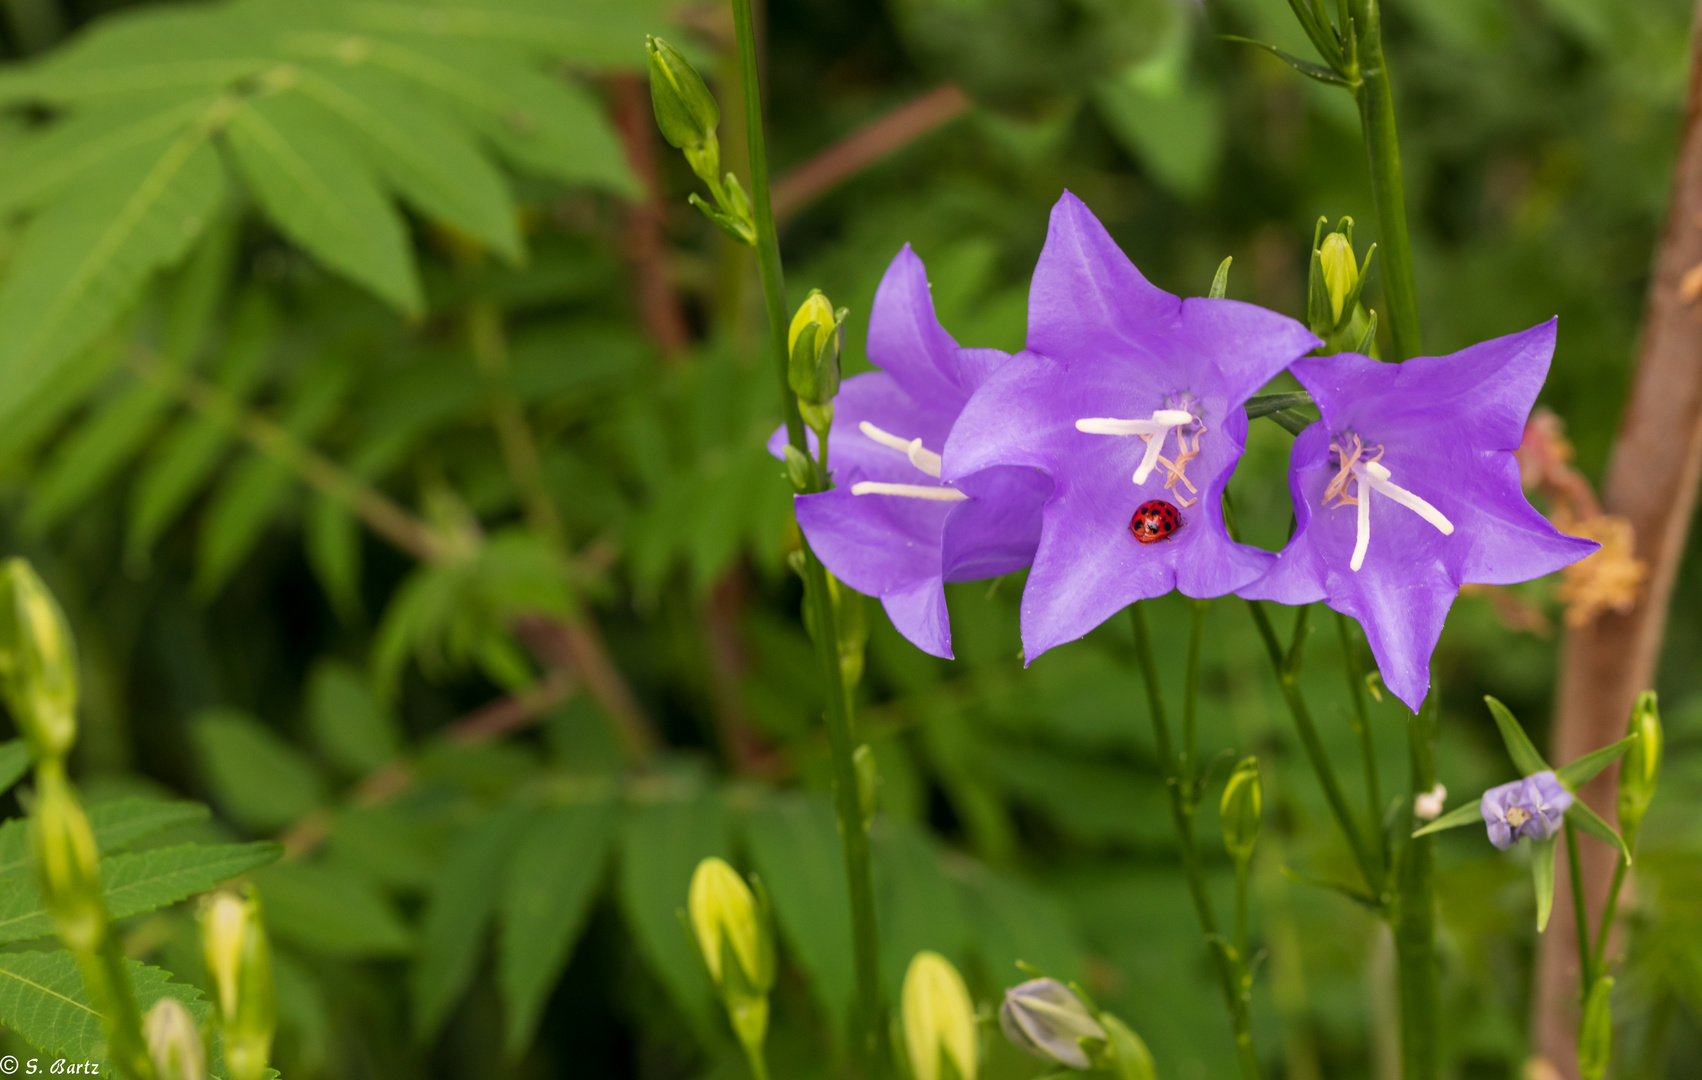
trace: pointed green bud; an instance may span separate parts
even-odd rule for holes
[[[214,894],[202,911],[202,939],[205,962],[215,985],[215,1007],[222,1035],[223,1050],[232,1080],[261,1080],[266,1072],[277,1021],[269,944],[263,924],[258,896],[250,888],[245,895],[227,891]]]
[[[76,953],[89,953],[98,947],[107,929],[107,914],[101,880],[99,853],[88,819],[57,757],[43,762],[37,767],[34,803],[30,818],[31,849],[44,901],[66,946]]]
[[[810,491],[814,481],[813,466],[808,457],[799,449],[788,443],[784,449],[784,457],[788,478],[797,493],[806,493]]]
[[[1138,1035],[1116,1016],[1108,1012],[1101,1012],[1098,1017],[1108,1035],[1104,1066],[1120,1080],[1157,1080],[1156,1064],[1148,1047]]]
[[[74,641],[59,605],[26,560],[13,557],[0,568],[0,692],[37,761],[65,756],[75,742],[78,681]]]
[[[720,117],[718,106],[702,79],[682,54],[664,39],[647,35],[646,48],[653,107],[658,126],[665,140],[672,146],[680,150],[696,149],[713,141]]]
[[[1636,700],[1628,726],[1628,733],[1638,736],[1630,745],[1621,761],[1618,802],[1618,821],[1628,847],[1631,846],[1656,789],[1664,746],[1664,735],[1659,715],[1656,694],[1652,691],[1644,691]]]
[[[1319,254],[1320,266],[1332,317],[1332,325],[1340,325],[1344,310],[1350,298],[1356,295],[1359,273],[1354,252],[1348,237],[1339,232],[1332,232],[1325,238]]]
[[[774,952],[764,896],[752,890],[735,870],[723,860],[712,857],[702,860],[694,872],[688,891],[688,919],[710,975],[726,1007],[731,1025],[742,1044],[751,1050],[761,1045],[766,1035],[769,1016],[768,995],[774,980]]]
[[[868,831],[877,807],[879,780],[878,767],[872,747],[864,742],[854,750],[853,759],[857,780],[859,806],[864,830]]]
[[[175,998],[165,997],[160,999],[149,1011],[144,1021],[144,1035],[158,1080],[206,1080],[207,1074],[204,1043],[194,1020],[183,1004]]]
[[[840,328],[847,311],[836,311],[818,288],[812,291],[797,311],[791,323],[788,344],[789,354],[788,383],[802,404],[819,405],[830,403],[837,393],[840,377],[839,357],[841,344]]]
[[[945,1063],[949,1061],[959,1080],[976,1080],[979,1064],[979,1044],[974,1005],[962,977],[951,963],[936,952],[924,951],[915,954],[906,972],[901,993],[901,1019],[906,1054],[913,1080],[944,1080],[947,1076]]]
[[[1578,1037],[1578,1064],[1581,1080],[1602,1080],[1610,1061],[1612,1044],[1611,991],[1615,981],[1612,977],[1600,976],[1592,986],[1584,1006]]]
[[[1226,783],[1220,806],[1220,816],[1225,846],[1231,856],[1240,863],[1251,859],[1258,835],[1262,816],[1262,785],[1257,757],[1249,756],[1239,762]]]

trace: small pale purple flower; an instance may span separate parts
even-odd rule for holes
[[[1014,1046],[1036,1057],[1082,1071],[1094,1065],[1081,1045],[1081,1039],[1107,1040],[1107,1032],[1077,995],[1061,982],[1052,978],[1036,978],[1006,990],[999,1012],[1000,1029]]]
[[[1052,484],[1033,469],[997,467],[955,474],[949,483],[941,481],[941,454],[953,424],[974,390],[1012,358],[1000,350],[960,348],[937,321],[922,260],[906,245],[891,263],[878,288],[870,316],[867,352],[880,371],[855,376],[841,384],[829,437],[829,465],[837,486],[831,491],[794,498],[798,524],[828,570],[856,591],[879,597],[894,626],[915,645],[932,655],[951,658],[950,627],[942,583],[993,577],[1023,568],[1032,559],[1040,534],[1040,507]],[[783,428],[769,440],[770,452],[782,456],[786,434]]]
[[[1132,602],[1177,590],[1197,599],[1223,596],[1260,577],[1274,558],[1268,553],[1230,541],[1222,519],[1221,495],[1244,448],[1247,398],[1318,342],[1300,323],[1251,305],[1220,299],[1180,299],[1149,284],[1080,199],[1066,192],[1055,207],[1029,296],[1028,350],[994,373],[976,393],[955,426],[944,455],[946,480],[955,481],[992,466],[1020,466],[1046,474],[1055,485],[1045,506],[1039,545],[1021,603],[1025,659],[1080,637]],[[1138,538],[1130,527],[1137,508],[1152,500],[1167,501],[1180,513],[1179,528]]]
[[[1237,594],[1297,606],[1320,601],[1360,621],[1388,688],[1416,713],[1429,689],[1429,663],[1449,609],[1463,583],[1514,584],[1551,573],[1597,550],[1597,543],[1560,533],[1528,503],[1520,484],[1515,451],[1552,357],[1557,326],[1553,320],[1527,331],[1491,340],[1447,356],[1417,358],[1391,365],[1351,353],[1299,360],[1289,368],[1319,406],[1322,416],[1295,439],[1289,477],[1298,527],[1268,574]]]
[[[1561,827],[1563,816],[1573,801],[1573,795],[1562,786],[1553,771],[1546,771],[1490,789],[1484,793],[1480,806],[1491,842],[1501,850],[1509,849],[1520,837],[1539,842],[1551,839]]]

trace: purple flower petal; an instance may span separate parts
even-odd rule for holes
[[[1554,771],[1546,771],[1489,789],[1484,794],[1479,806],[1491,841],[1498,849],[1507,850],[1521,837],[1544,843],[1555,836],[1574,797],[1559,781]]]

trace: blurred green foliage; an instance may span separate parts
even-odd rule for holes
[[[293,856],[255,874],[275,938],[284,1076],[744,1076],[677,913],[696,861],[718,853],[761,875],[775,904],[782,954],[770,1055],[777,1076],[828,1076],[851,1007],[848,920],[816,686],[785,551],[795,543],[780,466],[762,448],[778,417],[752,266],[684,203],[690,172],[661,155],[666,262],[692,334],[683,354],[661,350],[634,285],[631,203],[643,190],[612,119],[650,31],[687,46],[723,100],[725,160],[743,174],[724,9],[616,0],[250,0],[100,13],[54,0],[11,0],[0,118],[0,531],[43,570],[67,609],[86,657],[88,709],[79,765],[92,791],[205,796],[225,838],[287,838]],[[1376,238],[1352,103],[1220,33],[1305,46],[1278,0],[772,0],[766,12],[772,155],[780,173],[945,79],[974,96],[972,112],[861,172],[796,214],[782,236],[794,299],[817,286],[848,307],[847,362],[860,370],[867,309],[884,264],[908,241],[927,262],[941,319],[962,344],[1021,347],[1028,275],[1061,188],[1081,194],[1155,284],[1198,296],[1231,254],[1230,295],[1301,317],[1312,222],[1350,214]],[[1082,982],[1144,1035],[1164,1077],[1199,1080],[1233,1073],[1223,1019],[1179,874],[1125,622],[1022,669],[1014,579],[951,587],[957,663],[924,657],[875,613],[859,713],[882,775],[874,847],[886,994],[921,947],[958,961],[982,1001],[1019,979],[1016,958]],[[1386,0],[1385,37],[1394,70],[1428,353],[1562,317],[1546,402],[1566,419],[1584,471],[1599,476],[1617,421],[1680,120],[1690,6],[1680,0]],[[1239,601],[1209,611],[1201,745],[1262,758],[1268,816],[1255,864],[1258,1041],[1287,1077],[1387,1077],[1395,1033],[1391,948],[1370,916],[1311,881],[1350,873]],[[1692,551],[1679,583],[1660,686],[1670,738],[1667,776],[1645,830],[1618,1000],[1620,1077],[1687,1077],[1702,1059],[1702,665],[1702,560]],[[1459,1077],[1516,1076],[1527,1052],[1532,903],[1526,871],[1466,829],[1441,842],[1445,1054]],[[1554,638],[1507,630],[1484,598],[1458,603],[1438,655],[1444,780],[1457,801],[1513,775],[1479,697],[1493,691],[1540,733],[1554,674]],[[1249,539],[1274,549],[1288,527],[1287,434],[1256,423],[1233,492]],[[592,628],[635,696],[628,716],[585,667],[563,682],[534,620]],[[1354,760],[1334,633],[1316,633],[1304,678],[1331,752]],[[186,919],[170,913],[127,924],[132,955],[194,973]],[[1384,792],[1404,791],[1402,709],[1373,707]],[[1186,609],[1162,600],[1148,614],[1178,697]],[[536,725],[474,711],[511,694],[547,705]],[[1034,1064],[993,1039],[988,1076],[1028,1077]],[[1226,893],[1214,792],[1198,825]],[[405,528],[372,530],[373,497],[401,512]],[[1547,584],[1516,591],[1559,625]],[[645,103],[627,132],[657,145]],[[648,717],[658,749],[633,741],[632,717]]]

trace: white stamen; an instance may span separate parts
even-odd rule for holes
[[[1376,461],[1351,463],[1349,467],[1356,480],[1356,540],[1350,563],[1350,570],[1357,572],[1362,568],[1370,537],[1370,494],[1375,491],[1411,510],[1446,536],[1455,532],[1452,522],[1431,504],[1417,495],[1393,483],[1389,469]]]
[[[968,499],[967,495],[953,488],[932,486],[862,481],[852,485],[852,493],[859,496],[872,494],[891,495],[935,501],[953,502]]]
[[[1155,410],[1149,419],[1091,418],[1078,419],[1075,423],[1076,430],[1091,434],[1122,436],[1140,436],[1146,439],[1147,447],[1132,480],[1137,484],[1143,484],[1160,461],[1164,442],[1170,430],[1196,423],[1196,417],[1188,410],[1166,408]]]
[[[1156,466],[1162,450],[1164,440],[1164,436],[1168,429],[1148,438],[1146,449],[1139,465],[1133,476],[1134,484],[1143,484]]]
[[[1360,488],[1357,500],[1357,520],[1356,541],[1350,562],[1350,569],[1355,572],[1361,569],[1367,552],[1370,536],[1370,500],[1369,491],[1365,490],[1365,482],[1362,477],[1359,481]]]
[[[940,455],[925,449],[920,438],[906,440],[885,431],[866,421],[861,421],[858,429],[867,437],[883,446],[905,453],[908,459],[915,468],[935,478],[940,477],[942,463]]]

